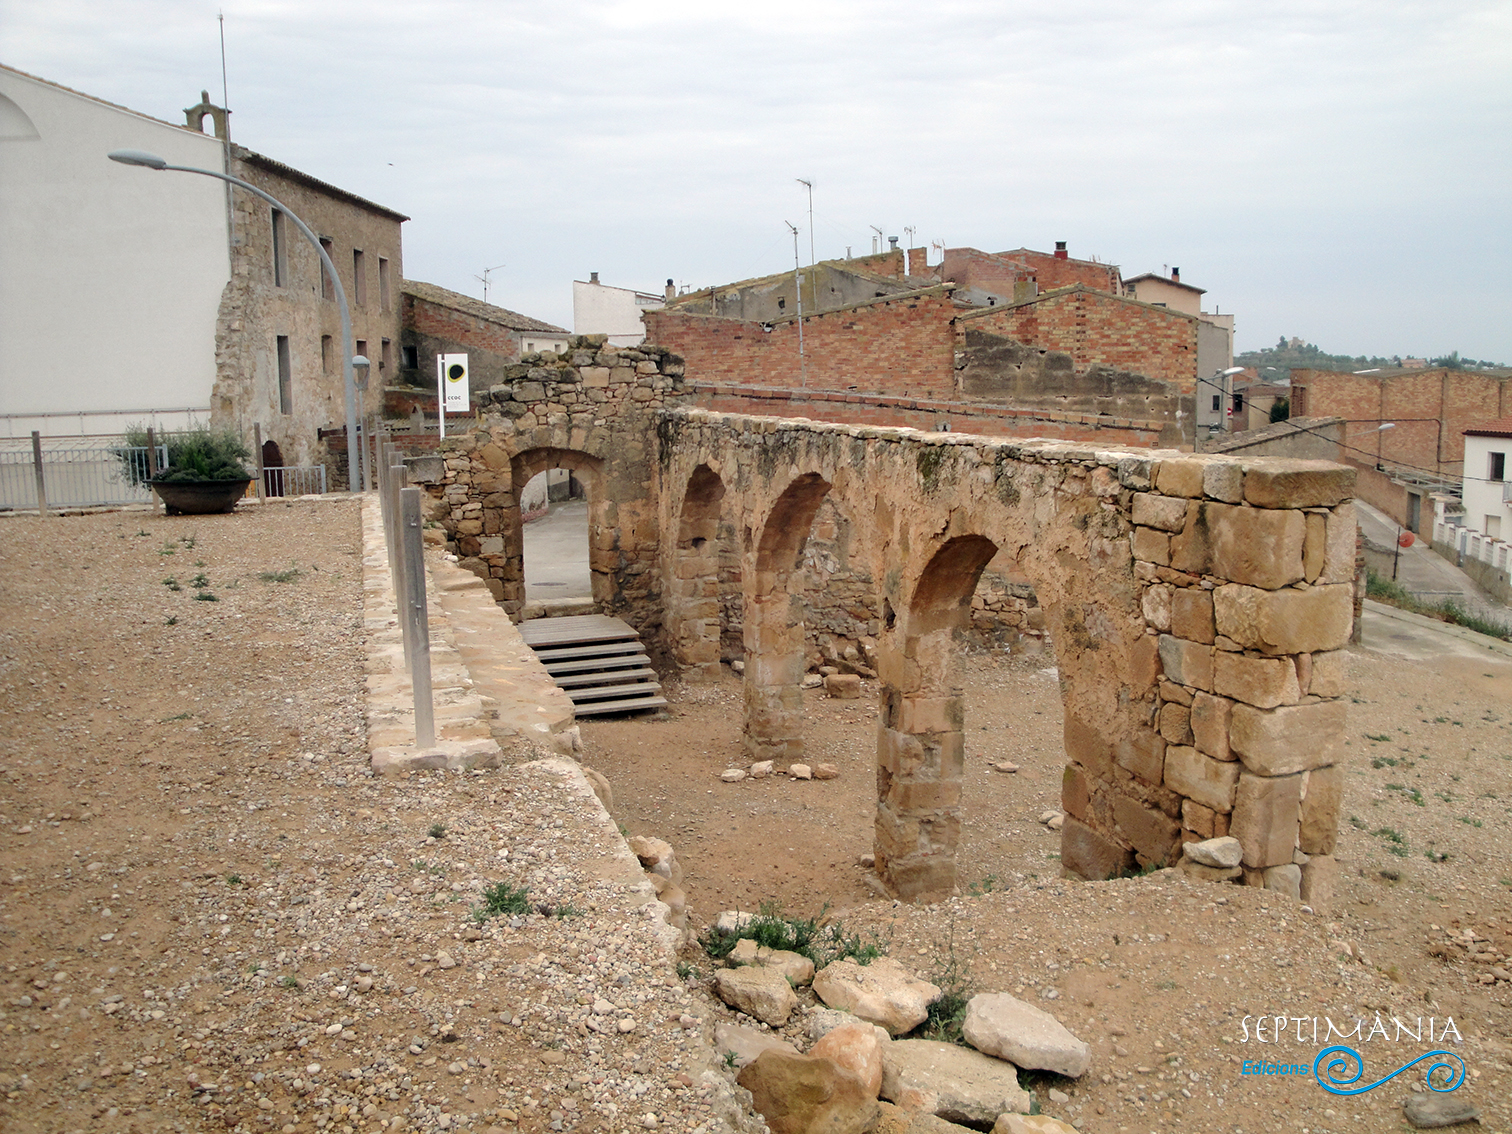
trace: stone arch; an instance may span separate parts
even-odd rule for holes
[[[726,487],[722,478],[707,463],[700,463],[688,479],[677,524],[677,536],[671,555],[671,571],[667,583],[668,629],[673,654],[687,676],[697,679],[716,675],[720,661],[721,615],[721,524]]]
[[[803,753],[802,722],[803,624],[792,593],[803,549],[818,509],[833,485],[816,471],[791,479],[772,505],[749,554],[750,568],[743,574],[743,637],[745,656],[745,750],[754,759],[798,759]]]
[[[998,551],[997,543],[979,534],[950,537],[935,551],[920,574],[903,615],[881,639],[879,658],[883,680],[877,763],[878,799],[874,840],[877,870],[888,887],[902,897],[950,893],[956,884],[956,854],[960,833],[960,804],[964,758],[964,711],[958,638],[969,624],[971,599],[982,572]]]
[[[524,608],[526,594],[523,554],[523,534],[521,496],[526,486],[534,476],[552,469],[567,469],[584,485],[588,498],[589,522],[589,564],[593,601],[599,604],[611,602],[615,591],[613,551],[614,543],[613,526],[603,485],[603,460],[580,450],[545,446],[518,451],[510,459],[510,492],[501,522],[503,553],[507,556],[503,584],[503,602],[505,609],[516,615]]]

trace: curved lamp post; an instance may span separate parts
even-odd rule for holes
[[[369,485],[365,448],[358,436],[354,363],[351,351],[353,341],[350,312],[344,289],[334,264],[314,233],[293,211],[268,193],[242,179],[218,171],[169,164],[164,158],[144,151],[126,149],[109,152],[108,159],[124,164],[152,169],[195,173],[219,179],[240,187],[266,201],[289,218],[317,252],[324,269],[331,278],[339,306],[343,352],[343,369],[347,444],[350,488],[354,471],[356,476],[356,490],[361,491]]]

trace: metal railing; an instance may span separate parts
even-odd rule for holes
[[[377,446],[378,492],[397,614],[412,687],[417,749],[433,748],[436,742],[433,701],[420,488],[404,486],[407,476],[402,457],[392,443],[382,442]]]
[[[322,494],[326,492],[326,468],[322,465],[309,466],[262,466],[262,496],[267,497],[292,496]],[[256,483],[249,487],[249,494],[256,495]]]
[[[0,438],[0,506],[10,510],[39,508],[39,499],[49,507],[78,507],[150,502],[148,447],[127,445],[120,435],[44,438]],[[157,445],[157,468],[166,463],[166,445]]]

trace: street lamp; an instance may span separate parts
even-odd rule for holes
[[[343,350],[343,369],[349,478],[354,467],[357,471],[357,490],[361,491],[370,485],[367,464],[357,431],[356,395],[350,311],[344,289],[334,264],[316,236],[306,224],[286,206],[268,193],[244,180],[218,171],[169,164],[164,158],[144,151],[125,149],[110,152],[107,156],[118,163],[161,171],[189,172],[216,178],[241,187],[266,201],[289,218],[315,249],[325,270],[332,280],[339,307]],[[356,466],[352,464],[354,451],[356,455]]]

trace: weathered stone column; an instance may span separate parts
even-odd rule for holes
[[[878,659],[882,687],[878,745],[878,799],[874,839],[877,872],[891,891],[903,899],[948,895],[955,887],[964,755],[962,692],[953,681],[956,665],[952,629],[940,629],[924,635],[908,637],[888,631],[879,644]]]
[[[803,624],[792,616],[792,598],[785,590],[756,597],[746,594],[743,633],[745,656],[744,691],[745,714],[744,735],[746,753],[754,760],[799,760],[804,752],[802,695],[803,657]]]

